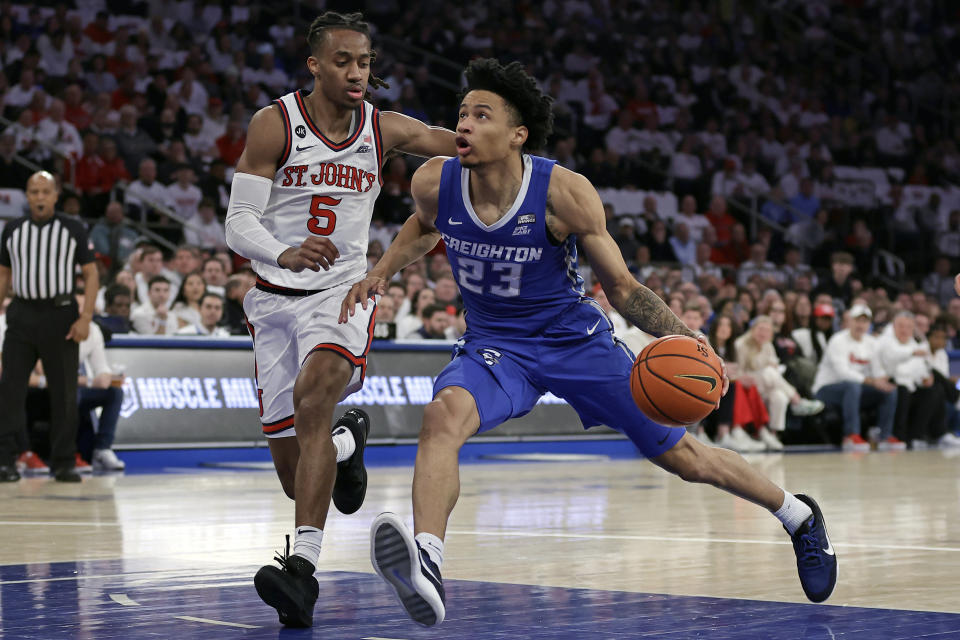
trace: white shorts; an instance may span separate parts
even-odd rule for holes
[[[361,388],[366,371],[366,358],[372,341],[376,304],[369,304],[366,310],[358,305],[355,313],[346,324],[338,324],[341,302],[352,284],[344,284],[309,295],[288,295],[274,291],[292,291],[270,285],[258,279],[258,287],[250,290],[243,299],[243,306],[254,345],[255,373],[260,403],[260,418],[265,436],[269,438],[295,436],[293,390],[299,372],[308,355],[316,350],[329,350],[337,353],[354,365],[354,371],[341,399]]]

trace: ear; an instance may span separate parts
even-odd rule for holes
[[[310,55],[307,59],[306,63],[309,71],[312,76],[317,77],[319,76],[321,71],[320,66],[320,62],[314,55]]]
[[[513,136],[511,143],[517,146],[518,148],[522,148],[529,136],[529,132],[526,126],[521,125],[515,128]]]

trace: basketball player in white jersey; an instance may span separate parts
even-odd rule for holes
[[[237,165],[226,222],[227,242],[234,251],[251,260],[258,282],[242,301],[253,339],[261,421],[284,492],[295,501],[296,533],[293,552],[278,558],[282,569],[265,565],[254,579],[260,597],[279,612],[280,621],[288,626],[311,626],[318,589],[315,572],[331,495],[340,512],[354,513],[363,503],[366,485],[363,451],[370,423],[365,413],[354,408],[341,417],[330,434],[335,404],[362,386],[375,315],[375,304],[346,324],[338,324],[339,304],[353,283],[363,279],[367,270],[366,251],[373,206],[381,188],[381,168],[385,154],[393,150],[426,157],[455,154],[454,133],[393,112],[381,113],[364,99],[368,83],[378,86],[380,81],[369,73],[374,58],[369,29],[359,13],[347,15],[328,12],[313,21],[307,38],[312,52],[306,63],[315,80],[312,92],[289,93],[255,114],[250,122],[245,149]]]

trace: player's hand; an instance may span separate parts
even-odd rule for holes
[[[80,317],[72,324],[65,338],[67,340],[73,340],[78,343],[82,342],[89,336],[90,326],[91,319]]]
[[[347,322],[349,318],[355,315],[355,308],[358,303],[362,305],[363,309],[367,309],[368,301],[375,298],[376,295],[383,295],[386,291],[387,281],[382,277],[376,275],[368,274],[365,279],[353,285],[345,297],[341,306],[341,310],[338,322],[342,324]]]
[[[723,359],[718,356],[717,357],[721,364],[722,380],[722,385],[721,398],[728,392],[730,382],[727,373],[726,365]],[[699,334],[696,339],[713,352],[713,349],[705,335]],[[719,408],[719,401],[718,401],[715,408]]]
[[[290,247],[279,256],[278,262],[280,266],[293,272],[298,273],[306,269],[318,272],[321,268],[326,271],[330,269],[336,259],[340,257],[339,251],[329,239],[314,236],[310,236],[298,247]]]
[[[957,274],[957,276],[955,276],[955,282],[954,280],[955,290],[959,297],[960,295],[960,274]]]

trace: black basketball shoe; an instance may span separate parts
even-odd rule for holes
[[[798,572],[803,590],[810,601],[817,603],[822,602],[830,596],[836,584],[838,572],[837,556],[827,534],[825,522],[821,510],[814,500],[805,495],[797,494],[796,498],[811,507],[813,515],[796,530],[792,537],[793,545],[797,559]]]
[[[355,443],[355,451],[351,457],[337,464],[337,475],[332,496],[334,504],[339,511],[344,514],[351,514],[359,510],[364,501],[367,484],[367,472],[364,465],[364,454],[365,446],[370,427],[370,421],[368,415],[360,409],[354,408],[349,410],[338,420],[333,429],[333,434],[337,434],[341,430],[346,429],[352,433]]]
[[[319,594],[319,585],[313,575],[315,568],[310,562],[301,556],[289,554],[289,534],[288,536],[284,556],[276,555],[275,560],[279,563],[280,568],[270,565],[263,566],[256,574],[254,581],[257,592],[263,601],[278,611],[279,621],[287,627],[311,627],[313,622],[313,610]]]

